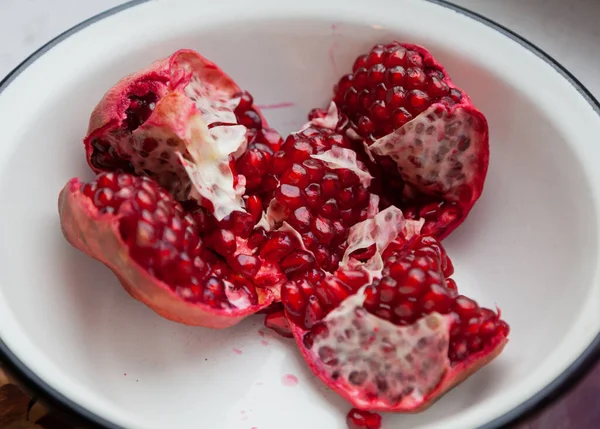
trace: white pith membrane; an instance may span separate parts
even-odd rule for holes
[[[217,220],[221,220],[234,211],[245,211],[242,196],[245,190],[245,178],[239,175],[236,187],[229,162],[243,154],[247,147],[246,127],[238,124],[234,111],[240,101],[240,97],[231,97],[232,92],[238,88],[220,70],[207,66],[201,57],[184,53],[177,57],[178,61],[171,70],[174,88],[158,100],[150,117],[132,133],[131,138],[124,142],[119,141],[123,136],[106,136],[112,145],[119,145],[122,151],[129,154],[137,175],[144,175],[146,169],[156,174],[158,182],[170,191],[178,200],[195,199],[202,205],[203,198],[211,203]],[[148,138],[158,142],[158,147],[149,154],[139,154]],[[178,82],[188,80],[183,88]]]
[[[478,154],[479,136],[474,126],[474,121],[478,120],[471,112],[459,106],[451,110],[439,104],[434,104],[418,116],[393,132],[377,140],[370,146],[366,148],[370,155],[389,156],[394,161],[403,180],[413,187],[405,186],[404,193],[411,198],[411,192],[417,190],[429,195],[441,195],[450,200],[460,200],[461,185],[473,183],[476,172],[480,171]]]
[[[242,197],[245,191],[245,184],[243,180],[239,180],[237,186],[234,186],[234,179],[230,164],[230,155],[235,153],[246,145],[246,128],[240,125],[230,126],[217,126],[209,130],[200,115],[195,115],[188,123],[188,129],[190,133],[190,145],[186,148],[191,160],[185,159],[181,152],[177,154],[193,185],[190,196],[196,199],[204,198],[212,203],[214,216],[219,221],[235,211],[245,212],[244,203]]]
[[[306,352],[317,366],[317,370],[325,374],[332,384],[342,389],[355,407],[366,409],[382,409],[393,408],[401,403],[403,408],[417,408],[439,384],[450,366],[448,355],[450,326],[453,320],[452,316],[433,313],[423,317],[410,326],[397,326],[366,311],[363,307],[364,295],[360,293],[349,297],[327,315],[321,322],[327,329],[313,330],[313,344]]]
[[[407,240],[419,234],[424,221],[423,219],[415,220],[409,220],[405,218],[401,210],[394,206],[390,206],[377,214],[373,217],[358,223],[350,228],[347,240],[348,245],[339,267],[345,268],[356,269],[360,268],[365,270],[369,275],[369,281],[381,277],[381,272],[383,269],[384,263],[382,255],[388,245],[396,239],[400,235]],[[375,243],[375,254],[368,260],[364,262],[352,258],[351,254],[357,250],[366,249],[368,248]]]
[[[320,154],[314,154],[310,157],[322,161],[325,165],[331,169],[347,169],[353,171],[358,177],[362,185],[366,188],[368,188],[373,178],[366,169],[366,168],[361,162],[357,160],[357,156],[356,152],[350,149],[342,148],[335,146],[333,148]]]

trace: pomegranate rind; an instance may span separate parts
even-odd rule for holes
[[[209,80],[225,94],[231,97],[241,91],[238,85],[221,69],[214,63],[192,50],[183,49],[177,51],[170,56],[153,62],[146,68],[124,77],[108,90],[95,107],[90,117],[87,134],[84,141],[88,163],[94,172],[98,173],[104,171],[91,164],[91,157],[94,149],[91,143],[94,138],[101,137],[111,131],[122,127],[126,117],[126,111],[130,105],[129,95],[143,96],[149,92],[153,92],[160,98],[171,92],[183,92],[192,79],[204,79]],[[252,108],[260,115],[265,128],[269,125],[259,109],[254,104]]]
[[[387,339],[393,338],[391,345],[396,346],[405,340],[411,330],[422,328],[430,324],[435,326],[430,335],[422,338],[436,339],[438,344],[443,345],[444,349],[439,355],[442,359],[431,361],[433,365],[426,370],[435,371],[430,380],[438,378],[437,383],[431,384],[424,394],[416,394],[412,393],[401,398],[396,403],[367,395],[365,391],[351,384],[348,379],[338,375],[337,380],[331,376],[330,371],[315,351],[316,343],[309,349],[304,345],[304,336],[308,331],[297,325],[288,317],[293,335],[303,357],[313,373],[317,377],[326,385],[350,403],[353,407],[367,411],[402,413],[416,413],[424,411],[440,399],[443,395],[491,362],[501,353],[508,341],[506,337],[495,337],[488,346],[458,364],[451,366],[447,356],[450,316],[442,316],[434,312],[418,320],[413,325],[404,327],[396,326],[365,311],[361,306],[351,304],[350,311],[362,311],[363,317],[371,320],[376,332],[383,326],[388,326],[390,332],[396,332],[394,338],[388,335]],[[331,312],[322,320],[327,327],[327,318],[332,319]],[[347,301],[356,301],[357,296],[348,297]],[[382,358],[381,365],[389,364]],[[350,326],[352,321],[345,321]],[[414,368],[415,373],[421,368]],[[391,367],[388,372],[395,368]]]
[[[257,289],[259,304],[242,309],[216,309],[201,303],[191,303],[184,301],[175,294],[167,284],[149,275],[146,270],[134,261],[129,254],[128,250],[119,233],[119,215],[101,214],[89,198],[80,192],[81,182],[75,178],[70,180],[59,194],[58,207],[63,235],[70,244],[89,256],[101,262],[114,272],[127,292],[134,298],[144,303],[162,317],[180,323],[193,326],[202,326],[217,329],[227,328],[235,325],[245,318],[269,306],[275,299],[269,290]]]

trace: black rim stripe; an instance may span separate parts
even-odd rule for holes
[[[17,358],[0,338],[0,360],[8,372],[15,376],[34,397],[42,399],[54,410],[64,415],[66,419],[78,424],[109,429],[124,429],[89,411],[66,397],[45,382]],[[497,419],[484,425],[479,429],[492,429],[505,428],[547,406],[571,390],[594,365],[600,357],[600,332],[586,350],[559,376],[534,396]],[[482,23],[500,32],[535,54],[549,64],[560,74],[571,83],[600,116],[600,104],[578,79],[547,53],[511,30],[477,13],[443,0],[426,0],[432,3],[453,10]],[[0,83],[0,94],[23,71],[46,52],[70,36],[92,24],[117,13],[150,0],[132,0],[122,5],[115,7],[86,20],[57,36],[33,53],[7,75]]]

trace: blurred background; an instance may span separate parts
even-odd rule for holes
[[[505,26],[524,37],[552,56],[580,80],[600,100],[600,0],[452,0],[451,2],[479,13]],[[120,0],[0,0],[0,80],[30,54],[55,36],[82,21],[109,8],[125,3]],[[513,427],[515,429],[589,429],[600,428],[600,364],[568,393],[549,407]],[[0,367],[0,429],[51,428],[68,428],[47,415],[43,406],[34,403],[3,375]],[[29,407],[31,420],[25,419]]]

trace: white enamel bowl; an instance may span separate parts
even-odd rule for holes
[[[268,332],[260,337],[261,317],[252,318],[222,333],[168,322],[129,297],[106,267],[70,247],[61,235],[56,205],[58,192],[72,176],[91,178],[81,145],[90,112],[105,90],[121,77],[181,48],[193,48],[219,64],[263,104],[294,103],[291,107],[264,110],[270,122],[284,134],[301,125],[309,108],[326,105],[335,79],[350,68],[354,58],[374,44],[397,39],[427,46],[488,118],[491,132],[491,162],[485,192],[466,222],[445,242],[457,269],[458,287],[487,306],[499,305],[512,328],[511,340],[502,356],[420,415],[385,415],[383,428],[458,429],[500,426],[532,406],[561,384],[592,356],[600,328],[600,275],[598,264],[600,193],[600,120],[597,103],[559,67],[534,48],[488,22],[445,6],[419,0],[331,0],[325,8],[323,1],[237,0],[216,2],[162,1],[134,2],[81,25],[39,51],[2,83],[0,97],[1,138],[0,153],[0,350],[4,360],[37,391],[103,426],[128,428],[293,429],[342,429],[349,405],[314,380],[291,343]],[[297,384],[285,382],[289,373],[299,379]]]

